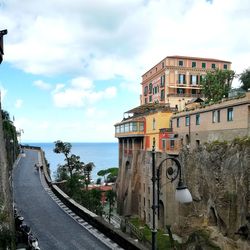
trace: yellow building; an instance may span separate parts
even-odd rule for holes
[[[165,134],[162,136],[165,138],[170,138],[169,134],[171,134],[170,123],[170,119],[173,111],[177,110],[170,108],[168,104],[153,103],[149,104],[145,104],[125,112],[126,117],[120,122],[115,125],[115,137],[119,138],[120,149],[122,144],[127,146],[123,149],[123,153],[129,152],[136,148],[136,149],[151,150],[153,143],[154,139],[156,143],[156,150],[161,151],[162,149],[166,149],[166,143],[171,143],[165,141],[165,144],[163,146],[160,130],[165,129]]]

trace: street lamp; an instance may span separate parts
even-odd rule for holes
[[[153,141],[152,156],[152,186],[153,184],[152,191],[153,195],[152,196],[153,200],[152,209],[153,213],[152,230],[152,250],[156,250],[157,248],[157,232],[155,220],[156,220],[156,210],[158,207],[158,220],[159,218],[159,202],[160,196],[159,198],[160,192],[160,175],[163,164],[165,161],[170,160],[174,161],[177,167],[177,170],[172,167],[168,167],[166,173],[166,177],[171,180],[172,183],[175,180],[179,177],[178,186],[177,184],[175,196],[176,201],[180,202],[181,203],[187,203],[192,202],[192,198],[191,194],[187,188],[184,184],[182,177],[181,169],[182,167],[178,159],[173,157],[167,157],[163,160],[161,162],[157,168],[156,170],[155,161],[155,141]],[[156,201],[156,181],[157,183],[157,204]]]

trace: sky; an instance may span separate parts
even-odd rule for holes
[[[238,74],[249,67],[250,49],[250,0],[104,0],[22,0],[0,0],[0,30],[8,29],[8,34],[4,36],[4,59],[0,67],[0,84],[2,108],[10,113],[16,127],[21,133],[21,142],[53,142],[57,140],[72,142],[113,142],[118,141],[114,136],[114,124],[122,120],[124,112],[140,104],[141,78],[143,74],[166,56],[177,55],[215,58],[232,62],[232,68]],[[240,83],[236,80],[232,85],[237,88]]]

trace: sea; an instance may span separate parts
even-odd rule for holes
[[[85,163],[93,162],[95,166],[91,174],[91,179],[95,182],[100,176],[97,175],[98,171],[109,168],[114,167],[118,167],[118,143],[71,143],[72,147],[71,149],[71,153],[80,156],[80,160]],[[29,145],[35,146],[39,146],[45,152],[45,156],[47,160],[50,165],[51,177],[53,181],[56,176],[56,172],[58,165],[65,163],[63,154],[57,154],[53,152],[55,145],[54,143],[29,143]]]

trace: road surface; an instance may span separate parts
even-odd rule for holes
[[[34,164],[38,162],[38,151],[34,150],[25,150],[26,156],[27,157],[21,158],[19,162],[13,171],[13,188],[15,205],[20,213],[24,218],[26,224],[30,226],[33,233],[38,238],[40,250],[80,250],[89,249],[87,250],[96,249],[110,249],[107,245],[100,241],[87,230],[73,219],[59,207],[57,203],[51,198],[43,187],[40,180],[39,172],[34,169]]]

